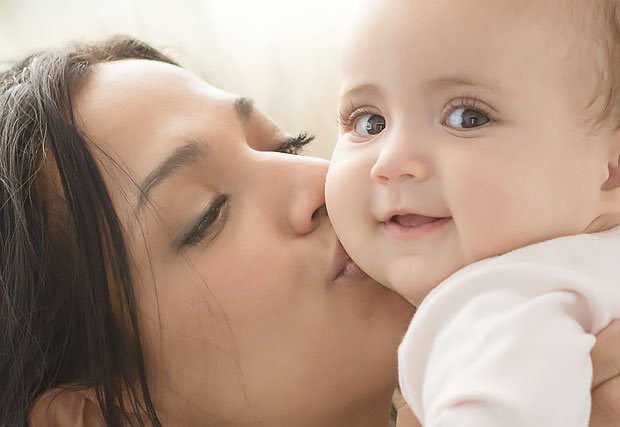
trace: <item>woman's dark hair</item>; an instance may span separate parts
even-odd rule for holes
[[[132,58],[175,63],[171,59],[149,46],[133,38],[117,36],[102,42],[91,44],[72,44],[62,49],[34,54],[0,75],[0,426],[27,426],[29,412],[34,401],[46,390],[65,387],[94,390],[105,423],[110,426],[135,425],[161,425],[150,397],[141,345],[130,267],[130,257],[123,238],[123,233],[99,168],[74,117],[72,97],[88,77],[93,64]]]

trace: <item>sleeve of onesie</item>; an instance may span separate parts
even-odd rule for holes
[[[399,378],[403,395],[425,427],[587,427],[590,411],[592,368],[589,354],[595,342],[594,334],[610,321],[610,299],[590,277],[565,270],[537,264],[518,263],[480,268],[466,269],[446,281],[433,291],[420,307],[399,349]]]

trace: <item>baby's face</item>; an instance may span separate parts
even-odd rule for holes
[[[374,278],[406,296],[416,305],[433,286],[466,264],[534,242],[558,236],[583,232],[600,213],[600,189],[607,176],[607,151],[604,133],[591,136],[584,122],[589,113],[584,107],[594,94],[598,73],[595,58],[573,27],[563,0],[541,2],[504,0],[379,0],[369,3],[351,33],[344,54],[340,103],[341,129],[327,181],[327,206],[337,233],[354,260]]]

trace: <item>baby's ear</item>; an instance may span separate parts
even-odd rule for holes
[[[601,193],[604,207],[603,208],[604,214],[616,214],[620,213],[620,130],[616,130],[612,134],[608,144],[607,163],[607,171],[605,180],[601,186]]]
[[[608,178],[603,184],[601,188],[604,191],[608,191],[613,190],[620,187],[620,154],[615,157],[611,159],[608,164]]]

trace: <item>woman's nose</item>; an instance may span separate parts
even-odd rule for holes
[[[412,180],[422,182],[429,178],[430,174],[430,170],[428,162],[418,150],[406,145],[408,142],[406,141],[401,144],[387,142],[382,148],[374,164],[372,165],[370,173],[372,180],[380,184],[384,184],[405,180]]]
[[[289,183],[288,187],[290,194],[287,198],[287,214],[290,231],[296,235],[305,235],[311,233],[320,224],[324,221],[327,216],[324,193],[326,176],[329,162],[322,159],[307,157],[297,157],[291,162],[287,177]]]

